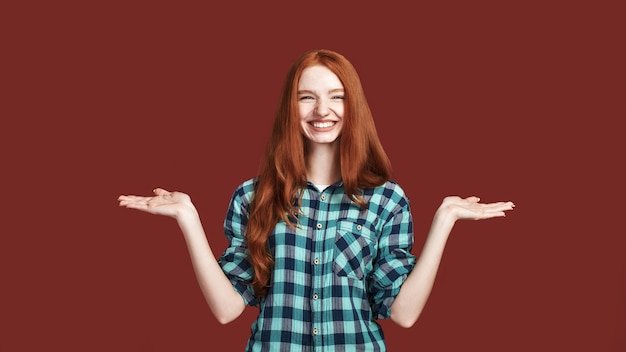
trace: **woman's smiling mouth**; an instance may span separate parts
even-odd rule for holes
[[[320,129],[327,128],[334,126],[336,123],[335,121],[313,121],[309,123],[314,127]]]

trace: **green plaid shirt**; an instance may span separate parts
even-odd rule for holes
[[[250,202],[254,192],[255,179],[251,179],[239,186],[233,195],[224,224],[225,232],[230,244],[219,260],[222,268],[246,303],[260,308],[259,316],[252,326],[252,332],[246,351],[386,351],[383,332],[376,319],[389,318],[391,305],[415,262],[415,257],[410,253],[413,243],[413,228],[409,202],[400,186],[390,180],[380,187],[362,190],[368,206],[364,211],[347,197],[341,181],[320,192],[314,185],[309,183],[303,193],[298,229],[294,230],[280,220],[268,241],[275,263],[268,295],[260,298],[255,297],[251,285],[253,270],[247,259],[247,249],[244,236]]]

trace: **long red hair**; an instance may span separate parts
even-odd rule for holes
[[[302,132],[298,107],[297,88],[302,71],[309,66],[323,65],[332,71],[339,79],[343,85],[345,94],[343,124],[339,144],[341,175],[346,194],[361,207],[366,207],[359,189],[379,186],[389,179],[391,174],[390,162],[379,140],[372,115],[370,110],[358,75],[354,67],[344,56],[330,50],[313,50],[305,53],[295,61],[287,75],[279,107],[276,114],[271,135],[251,204],[246,234],[250,262],[254,269],[253,287],[256,295],[260,297],[266,295],[274,262],[268,247],[268,239],[278,221],[282,220],[292,227],[297,226],[292,219],[298,219],[301,192],[306,186],[306,153],[304,137]]]

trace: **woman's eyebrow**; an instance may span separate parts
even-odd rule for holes
[[[310,90],[299,90],[298,89],[297,94],[315,94],[315,92]],[[328,93],[331,93],[344,92],[344,89],[342,88],[336,88],[328,91]]]

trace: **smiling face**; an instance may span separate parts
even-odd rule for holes
[[[341,82],[335,74],[324,66],[312,66],[303,70],[298,84],[298,102],[299,112],[303,133],[307,138],[310,143],[316,143],[320,144],[329,143],[334,143],[338,138],[341,132],[344,110],[344,88]]]

